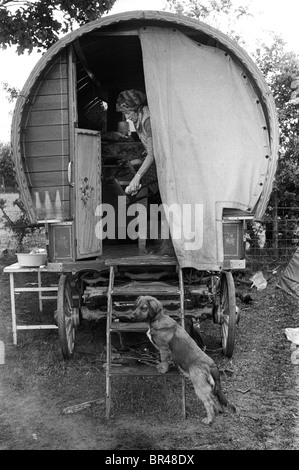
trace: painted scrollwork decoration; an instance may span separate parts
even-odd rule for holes
[[[90,185],[88,177],[83,177],[81,175],[79,179],[80,181],[81,200],[86,207],[87,204],[89,199],[90,199],[93,197],[94,187]]]

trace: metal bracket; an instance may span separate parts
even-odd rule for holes
[[[48,271],[58,272],[62,272],[63,271],[63,267],[62,263],[53,263],[49,262],[48,261],[47,266]]]
[[[246,260],[244,259],[242,260],[230,260],[230,269],[245,269],[246,267]]]

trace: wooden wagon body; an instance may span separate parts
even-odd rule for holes
[[[101,271],[110,267],[110,307],[112,291],[112,272],[117,265],[147,267],[157,265],[163,271],[167,265],[213,272],[245,268],[244,225],[247,219],[261,218],[267,206],[275,174],[278,150],[278,125],[273,97],[260,71],[240,46],[219,31],[203,23],[170,13],[150,11],[135,11],[105,17],[85,25],[62,38],[45,53],[33,69],[18,98],[13,118],[12,133],[13,156],[22,200],[31,221],[45,224],[48,240],[48,269],[63,272]],[[192,196],[192,203],[207,204],[203,217],[203,226],[199,228],[203,241],[198,249],[185,256],[185,251],[174,242],[177,258],[173,261],[143,255],[144,240],[128,240],[126,230],[131,219],[120,217],[119,195],[126,208],[135,202],[126,200],[124,189],[136,171],[130,161],[141,159],[144,148],[140,142],[120,136],[117,123],[125,118],[115,111],[118,93],[126,89],[146,90],[152,121],[154,145],[157,160],[158,180],[162,201],[168,204],[175,202],[174,195],[179,192],[182,198],[179,203],[186,203],[185,190]],[[116,231],[106,242],[98,231],[104,228],[99,224],[101,204],[111,204],[115,210],[114,219]],[[232,280],[226,275],[225,284],[230,310],[236,316]],[[64,341],[66,320],[64,312],[60,324],[65,358],[73,351],[68,341]],[[60,310],[64,311],[68,288],[63,277],[61,281]],[[218,302],[213,316],[219,323],[227,308]],[[199,282],[193,291],[201,294],[205,290]],[[218,290],[212,282],[212,297]],[[188,122],[188,107],[192,116]],[[113,257],[122,260],[113,263]],[[70,317],[73,310],[69,305]],[[232,353],[231,345],[227,355]]]

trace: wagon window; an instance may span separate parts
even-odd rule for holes
[[[108,103],[96,96],[91,94],[88,97],[84,96],[84,101],[80,95],[78,88],[78,127],[85,129],[98,130],[102,132],[107,132],[107,115]]]

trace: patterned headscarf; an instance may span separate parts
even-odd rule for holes
[[[143,92],[136,90],[132,89],[130,90],[126,90],[121,92],[118,97],[117,99],[116,110],[125,114],[129,111],[135,111],[137,112],[139,108],[146,104],[146,96]]]

